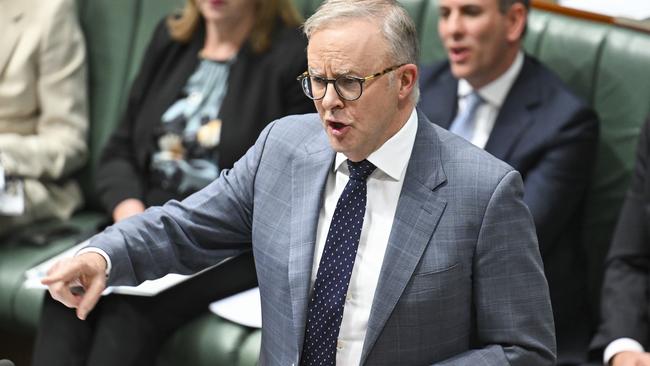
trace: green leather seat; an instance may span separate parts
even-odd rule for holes
[[[542,36],[546,30],[550,17],[550,13],[544,12],[533,11],[529,14],[524,41],[524,47],[526,51],[534,55],[538,55]]]
[[[647,69],[650,64],[650,36],[635,31],[612,27],[601,47],[595,79],[592,104],[600,117],[601,134],[596,168],[593,177],[593,183],[588,197],[583,224],[584,238],[583,242],[590,257],[590,274],[592,289],[592,302],[597,310],[603,273],[603,264],[623,200],[631,178],[635,160],[636,147],[640,129],[645,119],[650,113],[650,74]]]
[[[30,334],[34,332],[38,319],[43,292],[42,290],[30,290],[23,287],[25,271],[75,244],[83,238],[86,228],[95,226],[99,221],[103,220],[103,216],[92,213],[80,213],[67,223],[66,229],[80,234],[66,235],[54,240],[46,246],[27,244],[18,240],[2,243],[0,247],[0,329],[7,331],[15,331]],[[39,225],[39,230],[49,231],[50,228],[59,227],[61,223],[44,223]]]
[[[591,22],[581,21],[558,15],[549,19],[543,33],[539,34],[539,46],[534,55],[552,69],[571,87],[574,92],[582,97],[590,104],[593,100],[593,94],[596,90],[595,83],[598,61],[601,47],[609,30],[608,26]],[[570,49],[570,57],[567,56]]]
[[[206,313],[181,329],[167,342],[159,358],[157,366],[194,365],[210,365],[214,366],[225,365],[236,365],[239,358],[238,352],[243,342],[250,331],[247,327],[241,326],[223,319],[215,315]]]
[[[425,1],[423,19],[423,23],[419,29],[420,45],[420,60],[422,64],[429,64],[435,61],[446,59],[446,53],[443,45],[438,35],[438,29],[437,25],[438,15],[438,5],[436,0],[431,0],[429,1]]]

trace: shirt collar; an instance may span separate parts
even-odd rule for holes
[[[367,160],[374,164],[378,169],[394,180],[398,181],[404,178],[410,157],[415,140],[418,122],[417,112],[414,108],[405,125],[394,135],[375,151],[368,156]],[[347,172],[347,164],[343,164],[348,158],[342,153],[337,153],[335,159],[334,172],[338,171]]]
[[[480,96],[488,103],[498,108],[501,107],[512,85],[519,74],[523,66],[524,56],[522,51],[519,51],[514,61],[508,69],[500,76],[477,91]],[[458,86],[458,98],[464,98],[474,90],[468,81],[460,78]]]

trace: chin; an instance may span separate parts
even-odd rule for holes
[[[329,144],[332,149],[337,153],[341,153],[346,154],[349,150],[341,140],[334,137],[335,136],[328,135]]]
[[[469,68],[463,65],[457,65],[451,64],[451,70],[453,75],[458,79],[467,79],[471,74],[471,70],[467,70]]]

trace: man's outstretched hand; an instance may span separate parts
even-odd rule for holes
[[[46,276],[40,281],[47,286],[52,297],[56,300],[71,308],[76,308],[77,317],[82,320],[85,320],[88,314],[95,306],[106,286],[106,272],[107,264],[105,259],[100,254],[92,252],[86,252],[74,257],[57,262],[48,272]]]

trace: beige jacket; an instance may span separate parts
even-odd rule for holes
[[[87,109],[87,91],[84,41],[72,0],[0,0],[0,161],[7,177],[19,177],[24,179],[26,203],[25,216],[20,218],[21,222],[53,217],[66,218],[82,204],[82,195],[78,185],[70,180],[70,175],[84,165],[87,154],[86,135],[88,126]],[[18,220],[0,216],[0,233]]]

